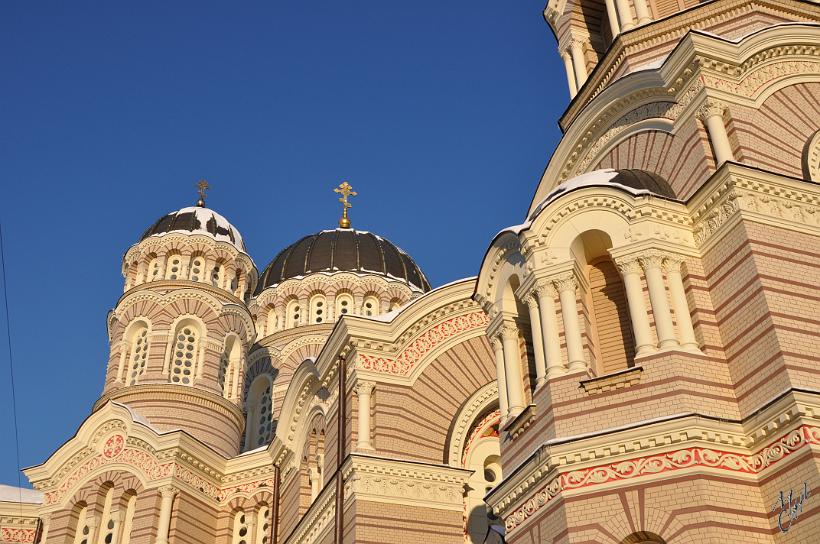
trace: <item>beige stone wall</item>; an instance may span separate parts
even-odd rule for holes
[[[196,544],[208,542],[215,542],[219,509],[214,504],[207,504],[200,500],[181,491],[177,496],[175,500],[168,541],[180,544]]]
[[[359,544],[374,544],[408,542],[423,542],[431,544],[460,544],[464,543],[463,530],[463,515],[458,512],[426,508],[419,506],[388,504],[369,501],[356,501],[355,522],[350,532],[346,531],[346,535],[354,536],[350,541]]]
[[[453,419],[463,402],[479,388],[495,378],[494,357],[485,336],[462,342],[440,356],[427,367],[412,387],[390,384],[377,384],[374,394],[375,400],[374,425],[375,449],[382,455],[439,463],[444,461],[444,448]]]
[[[794,84],[777,91],[766,99],[758,108],[746,107],[733,105],[727,124],[736,149],[737,160],[759,168],[799,178],[804,178],[803,161],[806,146],[811,138],[820,128],[820,82]]]

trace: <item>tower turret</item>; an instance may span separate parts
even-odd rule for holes
[[[139,241],[126,252],[123,262],[125,292],[110,315],[108,325],[111,349],[104,390],[94,409],[113,399],[134,409],[159,430],[182,429],[229,457],[239,452],[244,424],[241,399],[245,357],[256,334],[245,301],[256,285],[257,272],[237,229],[218,213],[204,206],[204,187],[201,183],[198,206],[184,208],[163,216],[146,230]]]

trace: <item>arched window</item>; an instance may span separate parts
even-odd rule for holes
[[[112,510],[114,495],[114,486],[109,484],[105,497],[100,527],[100,533],[99,542],[106,544],[112,544],[114,540],[117,527],[117,522],[115,518],[112,514]]]
[[[348,293],[341,293],[336,295],[335,304],[336,314],[337,318],[347,314],[353,313],[353,297]]]
[[[192,257],[189,268],[189,279],[193,281],[200,281],[200,278],[204,278],[204,266],[205,262],[203,257],[199,255]]]
[[[88,507],[84,505],[79,507],[77,514],[77,522],[75,530],[75,534],[73,544],[91,544],[91,528],[88,522]]]
[[[389,306],[389,311],[393,311],[399,308],[402,304],[401,300],[397,298],[394,298],[390,301]]]
[[[249,537],[248,539],[249,526],[247,517],[243,510],[239,510],[234,513],[234,518],[232,536],[232,544],[248,544]]]
[[[571,249],[576,262],[586,277],[588,292],[582,292],[584,312],[588,330],[588,341],[587,348],[598,375],[608,374],[634,366],[635,348],[634,337],[624,283],[609,253],[612,243],[608,234],[599,230],[590,230],[582,233],[571,243]]]
[[[324,295],[318,294],[311,298],[310,305],[310,318],[312,323],[323,323],[326,319],[326,299]]]
[[[192,385],[195,376],[199,358],[200,331],[198,326],[191,319],[185,319],[177,327],[174,336],[169,368],[170,368],[170,382],[185,385]]]
[[[288,327],[292,328],[299,326],[301,318],[301,308],[298,300],[293,299],[287,305],[286,316]]]
[[[180,254],[171,254],[167,256],[166,273],[166,279],[175,280],[181,277],[182,271],[182,262]]]
[[[380,304],[379,299],[373,295],[369,295],[364,298],[363,309],[363,314],[366,316],[372,316],[380,314]]]
[[[248,417],[246,429],[246,449],[254,449],[268,444],[272,437],[272,386],[270,378],[266,375],[261,375],[255,379],[248,391]]]
[[[138,321],[131,326],[126,337],[130,349],[126,369],[127,374],[125,381],[126,385],[134,385],[138,383],[140,378],[146,371],[148,351],[148,326],[142,321]]]
[[[271,510],[269,506],[262,504],[257,511],[256,534],[256,538],[255,540],[256,544],[268,544],[271,525]]]
[[[132,490],[125,493],[126,501],[126,506],[125,513],[123,520],[121,535],[120,544],[130,544],[130,540],[133,527],[133,523],[136,506],[137,497],[135,492]]]

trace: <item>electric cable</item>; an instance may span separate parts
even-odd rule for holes
[[[0,223],[0,270],[2,274],[3,297],[5,310],[9,363],[9,369],[11,393],[12,415],[14,431],[17,472],[17,483],[21,513],[23,505],[19,437],[14,376],[13,353],[12,348],[10,314],[7,291],[6,260],[4,250],[4,243],[2,227],[2,223]]]

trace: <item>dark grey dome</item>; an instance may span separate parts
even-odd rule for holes
[[[327,230],[304,237],[291,245],[277,255],[264,271],[257,286],[257,294],[268,287],[274,286],[288,279],[319,272],[335,272],[346,271],[364,274],[375,274],[402,281],[413,289],[425,292],[430,291],[430,286],[424,274],[409,255],[389,241],[377,235],[368,232],[341,228],[333,230]]]
[[[206,234],[219,241],[229,242],[242,251],[246,252],[243,240],[237,229],[222,216],[213,210],[203,207],[195,206],[181,209],[163,216],[147,229],[140,238],[141,241],[151,236],[157,236],[172,232],[180,232],[194,234]]]

